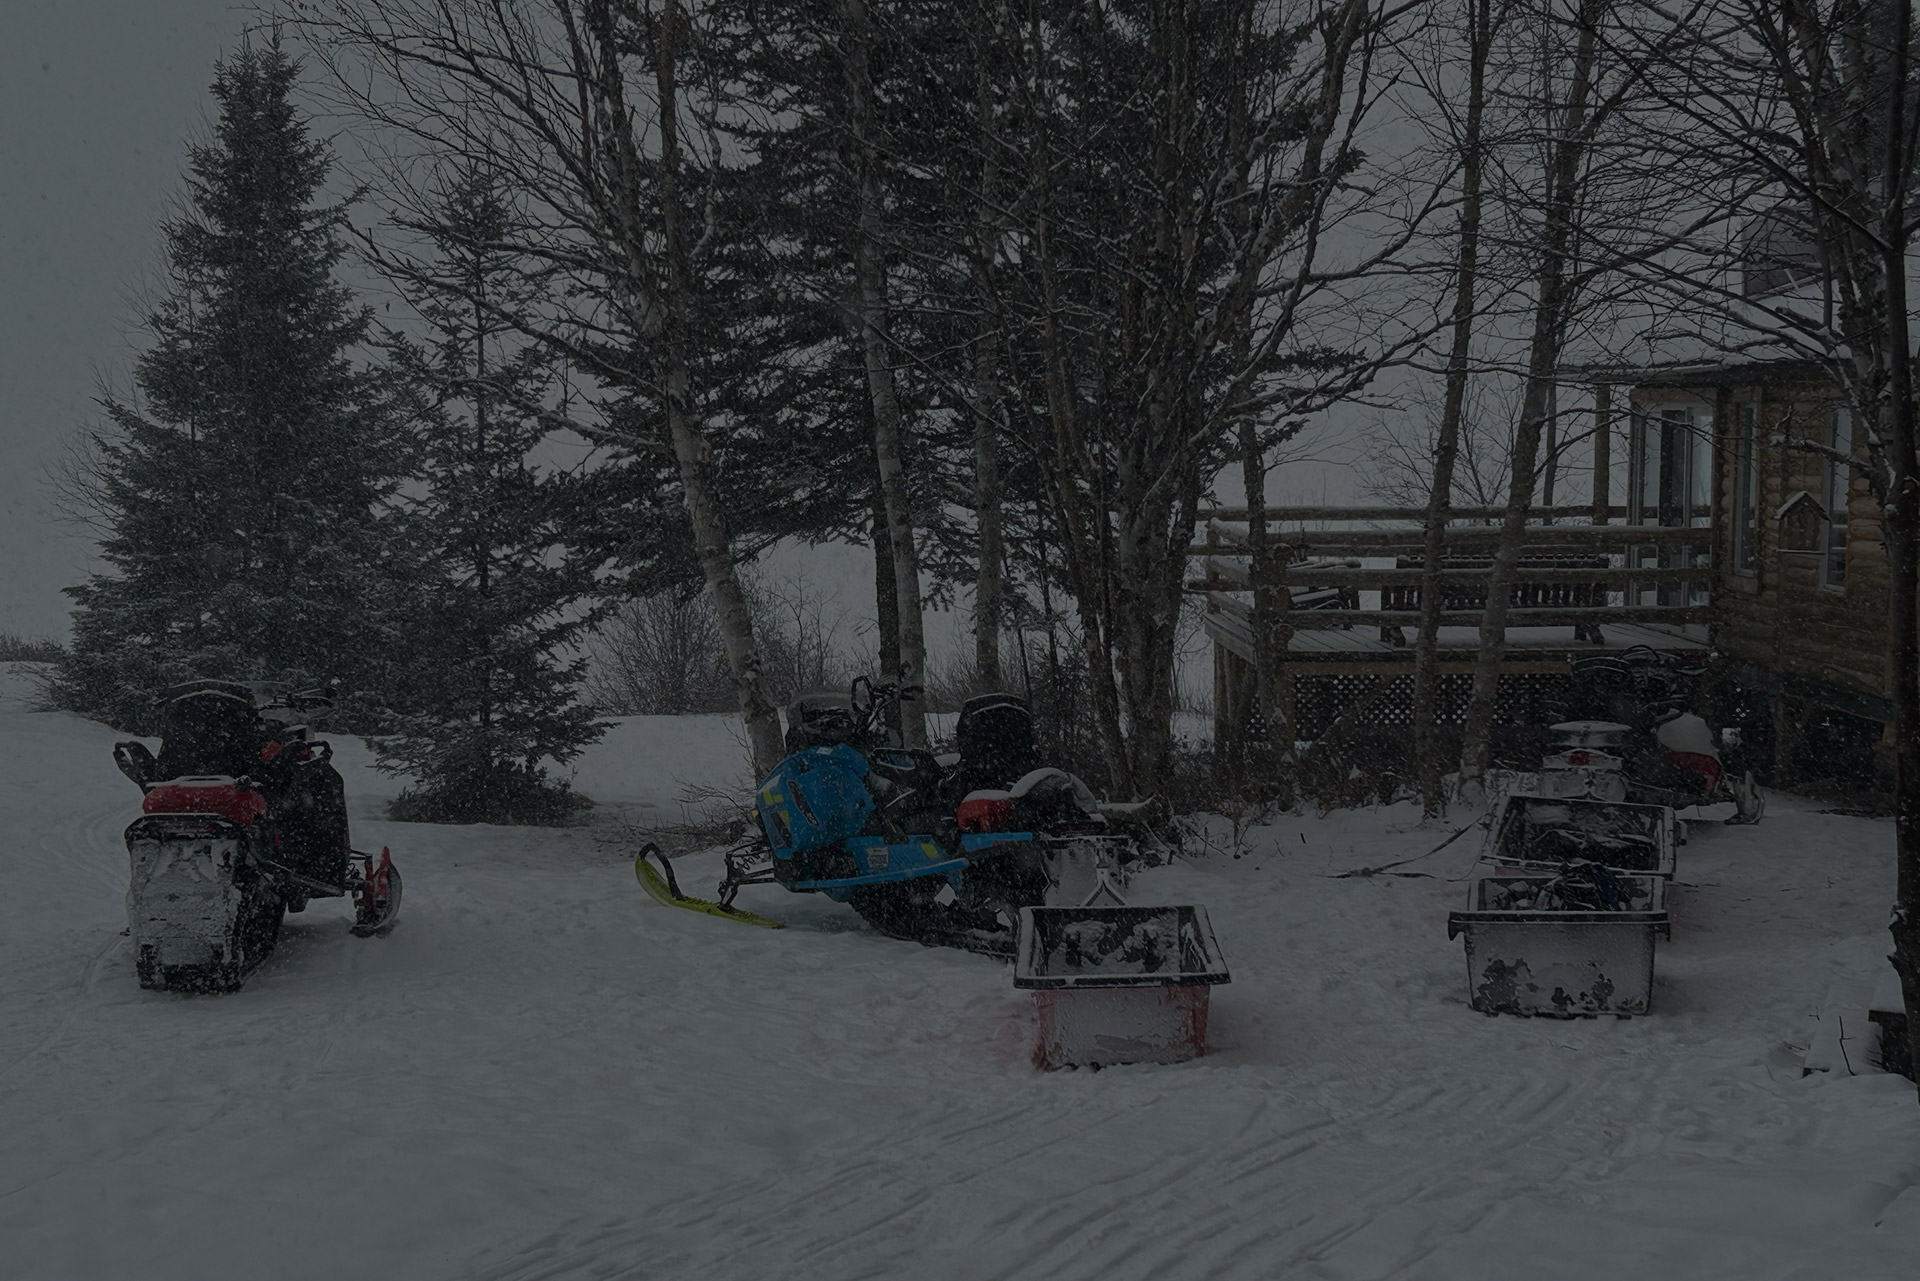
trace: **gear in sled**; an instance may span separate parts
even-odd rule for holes
[[[125,830],[131,868],[127,905],[138,978],[143,988],[232,991],[273,951],[285,912],[300,912],[313,898],[350,897],[356,909],[352,932],[365,937],[391,928],[400,906],[401,878],[385,848],[376,856],[350,847],[343,780],[331,763],[331,745],[313,738],[307,722],[331,704],[327,691],[292,692],[285,683],[200,680],[173,687],[162,695],[160,755],[138,740],[114,747],[115,764],[144,791],[143,814]]]
[[[1138,807],[1102,807],[1077,777],[1038,763],[1030,711],[1024,701],[1007,693],[978,696],[964,704],[956,728],[957,755],[943,757],[893,744],[884,729],[887,709],[911,690],[861,677],[846,694],[805,694],[787,710],[786,758],[762,781],[754,799],[759,832],[730,851],[715,902],[682,894],[670,861],[651,845],[635,861],[640,882],[659,902],[775,929],[779,923],[734,907],[735,896],[747,885],[772,883],[794,893],[818,893],[848,905],[881,932],[898,938],[1011,956],[1019,909],[1118,893],[1140,852],[1129,823]]]

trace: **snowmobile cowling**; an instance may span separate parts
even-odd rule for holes
[[[206,814],[217,815],[245,827],[266,815],[267,801],[259,791],[241,788],[231,777],[181,778],[157,785],[146,792],[142,808],[145,815],[188,814]]]
[[[763,781],[755,800],[762,827],[776,857],[786,859],[832,847],[860,833],[875,805],[865,782],[869,764],[862,754],[848,745],[813,747],[789,756]]]
[[[969,793],[961,803],[956,811],[956,823],[961,833],[1010,831],[1014,825],[1015,798],[1007,791],[984,789]]]

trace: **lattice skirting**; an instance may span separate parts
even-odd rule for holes
[[[1381,678],[1354,674],[1324,675],[1291,673],[1296,734],[1305,741],[1323,736],[1344,712],[1368,696]],[[1499,725],[1543,725],[1564,718],[1562,713],[1568,696],[1569,676],[1562,673],[1506,673],[1499,677],[1495,717]],[[1413,683],[1411,673],[1391,678],[1387,690],[1356,719],[1364,726],[1412,725]],[[1472,685],[1472,673],[1441,673],[1436,680],[1436,722],[1455,726],[1464,722]]]

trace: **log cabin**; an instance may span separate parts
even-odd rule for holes
[[[1568,376],[1589,384],[1608,447],[1595,454],[1591,505],[1537,512],[1523,551],[1501,679],[1501,720],[1515,728],[1551,717],[1571,659],[1600,650],[1645,646],[1711,658],[1714,677],[1701,710],[1742,737],[1744,761],[1769,783],[1888,784],[1887,562],[1875,503],[1862,470],[1838,462],[1839,453],[1866,460],[1842,391],[1816,363],[1781,360],[1576,371]],[[1207,598],[1206,631],[1214,642],[1216,723],[1222,730],[1245,715],[1258,629],[1268,628],[1274,716],[1311,741],[1347,718],[1388,727],[1409,723],[1412,655],[1406,644],[1418,611],[1419,512],[1356,507],[1273,509],[1267,552],[1250,547],[1244,509],[1206,511],[1194,555],[1203,574],[1188,585]],[[1459,722],[1477,647],[1476,623],[1486,595],[1454,585],[1445,601],[1439,661],[1442,722]],[[1457,510],[1446,541],[1452,574],[1483,579],[1498,512]]]
[[[1501,678],[1502,719],[1513,725],[1552,712],[1559,675],[1583,652],[1643,645],[1710,658],[1709,719],[1738,731],[1746,763],[1772,783],[1891,786],[1891,710],[1888,674],[1888,566],[1878,507],[1866,480],[1864,432],[1856,430],[1846,394],[1828,369],[1811,359],[1706,359],[1685,363],[1563,371],[1562,386],[1590,386],[1596,427],[1589,509],[1539,512],[1523,550]],[[1248,546],[1244,509],[1205,512],[1204,543],[1193,548],[1206,575],[1189,586],[1208,597],[1207,630],[1214,642],[1216,719],[1223,727],[1244,713],[1249,665],[1262,649],[1276,666],[1272,710],[1304,740],[1346,717],[1405,724],[1410,707],[1406,625],[1418,611],[1419,511],[1351,508],[1267,512],[1276,534],[1271,552]],[[1742,243],[1741,294],[1829,330],[1835,309],[1834,286],[1802,212],[1785,202],[1754,217]],[[1478,645],[1471,626],[1484,601],[1450,591],[1440,640],[1441,720],[1457,721]],[[1447,559],[1468,577],[1491,549],[1488,531],[1456,526],[1447,535]],[[1308,603],[1314,588],[1337,597],[1331,608]],[[1372,557],[1341,562],[1304,560],[1313,555]],[[1460,523],[1500,515],[1454,511]],[[1579,572],[1566,554],[1602,569]],[[1622,463],[1626,503],[1616,505]]]
[[[1709,643],[1732,678],[1765,707],[1764,723],[1751,727],[1772,740],[1764,753],[1775,781],[1806,781],[1872,774],[1887,782],[1886,739],[1891,717],[1887,669],[1888,573],[1878,507],[1861,466],[1866,450],[1842,389],[1815,362],[1776,359],[1606,373],[1606,380],[1626,390],[1627,521],[1638,526],[1711,528],[1709,583],[1692,589],[1709,602]]]

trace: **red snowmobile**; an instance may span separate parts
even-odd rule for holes
[[[388,930],[400,908],[401,878],[384,848],[377,857],[350,848],[342,776],[331,766],[331,745],[312,738],[306,720],[330,704],[324,691],[292,693],[284,683],[199,680],[171,688],[162,697],[162,745],[158,759],[138,740],[114,747],[115,764],[144,792],[143,815],[125,831],[131,866],[127,905],[139,981],[144,988],[233,991],[273,950],[285,912],[301,912],[311,898],[352,896],[355,908],[354,934],[364,936]]]
[[[1710,675],[1706,666],[1691,665],[1675,655],[1636,645],[1619,655],[1579,657],[1572,662],[1571,705],[1578,717],[1549,727],[1549,742],[1555,754],[1546,758],[1543,771],[1596,797],[1663,805],[1677,809],[1730,803],[1734,810],[1727,824],[1757,824],[1765,812],[1765,799],[1749,770],[1732,768],[1723,760],[1719,734],[1691,706]],[[1555,788],[1557,794],[1580,794]]]

